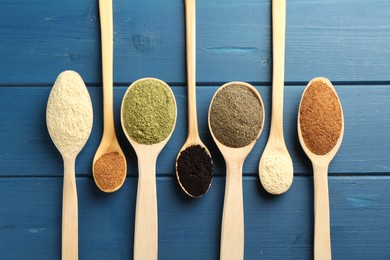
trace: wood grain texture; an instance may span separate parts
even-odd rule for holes
[[[388,48],[390,41],[390,6],[387,0],[374,0],[369,3],[357,0],[339,1],[303,0],[292,0],[287,2],[286,46],[286,82],[303,82],[317,76],[325,76],[335,81],[390,81],[390,52]],[[6,0],[1,2],[0,15],[2,19],[0,46],[0,77],[2,83],[50,83],[59,72],[68,69],[76,70],[83,75],[86,82],[101,82],[99,25],[97,1],[80,1],[74,0],[55,2],[48,0],[31,1],[25,0],[12,1]],[[198,73],[197,82],[225,82],[236,80],[255,82],[271,82],[271,29],[270,1],[260,0],[245,1],[237,0],[217,0],[213,1],[198,1],[197,27],[198,49],[197,55]],[[185,57],[184,1],[169,0],[161,1],[132,1],[119,0],[114,2],[114,82],[130,82],[142,77],[154,76],[169,82],[185,82]]]
[[[281,196],[271,197],[261,190],[255,177],[244,177],[243,183],[245,218],[245,259],[310,259],[312,254],[313,230],[313,187],[312,178],[297,177],[289,192]],[[4,259],[59,259],[61,240],[61,208],[62,178],[0,178],[0,250]],[[329,177],[331,213],[332,252],[334,259],[388,259],[390,255],[389,203],[390,197],[390,177],[385,176],[377,178],[363,177]],[[179,188],[174,177],[158,177],[159,241],[159,259],[219,259],[220,224],[222,213],[224,186],[224,177],[215,177],[212,189],[201,199],[194,200],[186,197]],[[77,184],[79,199],[79,249],[80,259],[131,259],[136,187],[136,178],[127,178],[123,187],[117,193],[105,194],[96,188],[92,178],[78,177]]]
[[[62,159],[49,137],[45,124],[45,108],[52,83],[61,71],[72,69],[78,71],[87,83],[94,107],[94,125],[91,137],[76,161],[79,225],[79,259],[132,259],[137,181],[137,158],[120,127],[119,113],[121,100],[128,85],[135,80],[144,77],[155,77],[171,83],[177,101],[178,115],[176,130],[157,160],[158,233],[159,259],[218,259],[225,180],[225,166],[222,156],[213,142],[207,126],[207,113],[212,96],[221,84],[231,81],[248,81],[254,84],[262,96],[266,111],[270,111],[272,63],[271,26],[271,1],[259,0],[197,1],[197,107],[200,136],[211,152],[215,165],[215,176],[209,192],[202,199],[192,200],[181,191],[175,176],[175,159],[187,135],[187,105],[185,48],[184,1],[169,0],[159,1],[114,1],[114,112],[115,126],[119,141],[127,157],[128,176],[122,189],[112,195],[101,192],[93,182],[91,164],[102,134],[102,83],[98,1],[2,0],[0,4],[0,126],[0,259],[61,259],[61,210],[63,179]],[[344,109],[345,129],[343,144],[329,168],[329,184],[332,255],[334,259],[390,259],[390,253],[390,152],[390,50],[390,5],[388,0],[361,1],[357,0],[288,0],[286,18],[284,129],[286,143],[294,163],[295,177],[292,187],[287,193],[277,197],[270,196],[261,187],[256,173],[269,131],[270,113],[266,113],[265,127],[261,137],[246,160],[243,169],[243,190],[245,233],[245,259],[311,259],[313,255],[314,209],[312,169],[298,142],[296,125],[299,100],[307,82],[314,77],[325,76],[334,82]]]
[[[45,126],[45,107],[50,89],[41,87],[0,87],[0,176],[62,176],[62,164],[60,155],[51,141]],[[344,110],[345,126],[345,132],[343,142],[337,155],[330,166],[329,174],[386,174],[390,172],[390,136],[387,131],[390,124],[390,111],[389,107],[390,93],[390,86],[340,86],[336,86]],[[304,87],[300,86],[290,86],[285,89],[284,127],[286,143],[294,163],[295,175],[305,175],[312,170],[310,162],[301,149],[297,136],[297,125],[296,121],[299,103]],[[187,128],[187,109],[186,90],[182,87],[173,87],[178,107],[178,115],[176,127],[170,140],[159,156],[156,170],[158,175],[173,175],[175,171],[175,159],[186,138]],[[93,157],[99,143],[102,131],[101,87],[89,87],[94,111],[94,124],[91,136],[83,150],[78,157],[76,172],[79,176],[89,176]],[[225,173],[223,158],[212,139],[207,126],[207,116],[209,104],[217,88],[213,86],[198,89],[198,110],[200,134],[215,160],[215,174],[220,175]],[[127,87],[114,87],[114,109],[117,135],[128,161],[128,176],[135,176],[137,171],[136,166],[136,158],[132,148],[121,130],[119,117],[120,103]],[[265,127],[260,138],[245,162],[243,170],[244,174],[256,174],[259,160],[264,148],[269,131],[270,113],[266,113]],[[256,87],[262,96],[266,112],[270,111],[270,87],[266,86]]]

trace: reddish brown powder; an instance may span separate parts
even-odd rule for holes
[[[99,188],[105,191],[112,191],[117,189],[123,183],[126,176],[125,168],[125,162],[123,157],[117,152],[110,152],[112,153],[107,153],[103,155],[95,162],[94,167],[94,178],[96,183]]]
[[[315,154],[320,155],[324,155],[331,151],[333,147],[334,147],[340,136],[342,128],[342,113],[339,101],[335,93],[330,87],[320,80],[311,83],[311,84],[307,89],[304,94],[300,108],[300,124],[302,136],[305,143],[309,150]]]

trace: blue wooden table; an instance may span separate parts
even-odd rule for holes
[[[79,204],[79,259],[132,259],[133,248],[134,215],[137,179],[137,164],[135,155],[120,127],[119,106],[127,86],[137,79],[149,76],[160,78],[172,86],[178,105],[178,121],[172,138],[158,159],[157,177],[159,231],[159,259],[218,259],[225,178],[224,161],[210,135],[207,125],[207,112],[212,95],[221,84],[235,79],[254,84],[263,97],[266,113],[265,130],[244,165],[245,259],[313,259],[313,192],[312,169],[298,142],[296,124],[298,106],[303,89],[310,79],[319,76],[326,76],[334,83],[343,105],[345,120],[344,142],[330,167],[329,178],[333,259],[390,259],[390,2],[386,0],[359,1],[317,0],[287,0],[284,128],[286,141],[294,163],[294,183],[286,194],[275,197],[267,194],[260,185],[257,173],[257,166],[269,134],[272,66],[271,31],[271,1],[255,0],[197,0],[197,53],[198,113],[201,138],[210,149],[215,163],[215,174],[210,191],[202,198],[194,200],[187,197],[178,186],[174,173],[176,156],[185,140],[187,129],[184,15],[184,1],[174,0],[114,1],[114,86],[115,120],[118,137],[128,159],[128,175],[124,185],[117,193],[105,194],[95,186],[91,173],[92,160],[102,134],[102,107],[100,34],[97,1],[1,0],[0,6],[0,259],[61,259],[62,158],[49,138],[45,122],[45,112],[48,95],[57,75],[65,69],[77,70],[86,82],[93,101],[94,125],[90,139],[78,158],[76,167]]]

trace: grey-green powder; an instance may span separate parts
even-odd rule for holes
[[[229,147],[238,148],[246,146],[253,142],[257,137],[263,126],[263,108],[255,93],[243,84],[235,82],[225,86],[217,93],[212,102],[210,110],[210,126],[214,135],[219,142]]]
[[[140,144],[145,144],[149,145],[159,143],[168,137],[172,130],[176,119],[176,108],[175,99],[167,84],[160,80],[152,78],[146,78],[134,82],[127,92],[123,100],[122,109],[122,117],[124,129],[130,138]]]

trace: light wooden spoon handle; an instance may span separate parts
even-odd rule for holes
[[[315,219],[314,242],[314,260],[327,260],[331,259],[330,225],[329,201],[328,188],[328,168],[315,165],[313,165],[314,173],[313,172],[314,186],[314,213]]]
[[[283,138],[283,107],[284,85],[284,73],[285,51],[285,34],[286,12],[286,0],[272,0],[272,30],[273,58],[272,99],[271,129],[271,133],[277,134]]]
[[[157,158],[152,156],[140,156],[138,161],[139,169],[138,187],[137,194],[136,209],[135,224],[134,247],[134,260],[142,260],[146,259],[150,260],[157,259],[158,253],[158,236],[157,203],[156,184],[155,167]]]
[[[185,6],[186,28],[186,49],[187,71],[188,97],[188,137],[193,138],[198,136],[197,110],[196,109],[196,0],[185,0]]]
[[[70,159],[64,159],[64,171],[63,192],[62,227],[62,260],[78,260],[78,213],[77,192],[76,188],[75,167],[75,158]]]
[[[113,15],[112,0],[99,0],[100,23],[101,31],[102,58],[102,65],[103,87],[103,107],[104,129],[104,134],[111,133],[115,133],[114,127],[113,112]]]
[[[222,221],[221,239],[220,258],[222,260],[238,260],[244,258],[244,218],[243,203],[242,180],[242,163],[233,161],[227,162],[226,168],[227,167],[225,191],[223,214]]]

